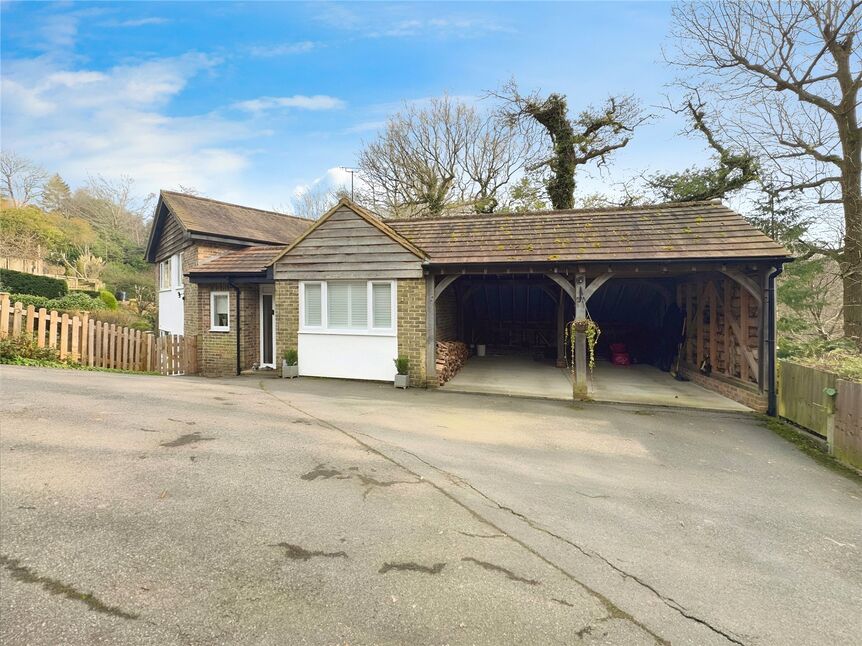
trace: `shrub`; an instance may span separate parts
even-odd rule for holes
[[[35,338],[27,334],[17,335],[0,339],[0,363],[12,363],[20,359],[24,359],[42,361],[58,361],[58,354],[55,348],[44,347],[40,348]]]
[[[291,366],[298,365],[298,351],[292,348],[284,351],[284,359],[290,367]]]
[[[145,331],[149,331],[153,329],[151,322],[146,318],[129,309],[123,308],[119,308],[116,310],[111,310],[103,309],[98,312],[91,315],[92,318],[103,323],[114,324],[120,327],[129,327]]]
[[[62,312],[71,312],[96,311],[105,309],[105,305],[101,299],[89,297],[84,292],[72,292],[61,298],[50,299],[42,296],[38,296],[30,294],[23,294],[13,293],[10,297],[13,304],[20,301],[25,307],[32,304],[37,309],[44,307],[47,311],[56,310]]]
[[[115,296],[110,292],[106,290],[101,290],[99,293],[99,297],[105,305],[107,309],[116,310],[118,306],[118,302]]]
[[[409,357],[401,355],[393,360],[397,371],[397,374],[402,375],[408,374],[409,362]]]
[[[11,292],[29,294],[51,298],[62,297],[68,293],[68,286],[65,280],[36,275],[5,269],[0,269],[0,290]]]

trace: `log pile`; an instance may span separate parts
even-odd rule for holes
[[[469,351],[468,347],[465,343],[458,341],[441,341],[436,343],[436,371],[439,385],[443,385],[454,376],[461,368],[469,356]]]

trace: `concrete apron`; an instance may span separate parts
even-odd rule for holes
[[[590,400],[601,402],[700,409],[727,412],[751,412],[748,407],[691,382],[677,382],[669,374],[647,365],[615,366],[606,362],[598,362],[592,375],[589,392]],[[529,357],[500,355],[470,358],[456,376],[442,387],[447,391],[569,401],[573,399],[573,384],[570,370],[533,360]]]

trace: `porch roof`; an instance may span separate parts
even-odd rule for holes
[[[611,208],[480,215],[426,217],[404,220],[387,220],[388,225],[427,253],[432,264],[584,262],[706,260],[773,258],[790,259],[789,252],[746,221],[741,215],[717,201],[708,201]]]
[[[256,273],[265,274],[275,258],[284,251],[285,245],[265,245],[248,247],[227,252],[214,258],[205,261],[199,265],[190,269],[188,273],[190,277],[206,275],[249,274]]]

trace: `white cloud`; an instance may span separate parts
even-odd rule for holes
[[[261,58],[268,58],[298,54],[306,53],[318,48],[322,45],[312,41],[301,41],[299,42],[293,42],[279,43],[271,45],[260,45],[254,46],[249,49],[249,53],[253,56]]]
[[[345,103],[340,99],[326,95],[315,95],[311,96],[301,95],[294,95],[287,97],[261,97],[235,103],[230,107],[249,112],[256,113],[281,108],[292,108],[306,110],[329,110],[345,108]]]
[[[247,120],[231,120],[217,111],[188,116],[168,116],[162,111],[187,85],[194,76],[210,70],[218,61],[200,54],[191,53],[183,56],[152,60],[133,65],[122,65],[105,70],[69,69],[46,57],[29,60],[4,61],[2,82],[4,138],[3,146],[61,173],[72,184],[80,184],[89,174],[102,174],[111,178],[123,173],[131,174],[146,191],[182,184],[195,186],[205,192],[225,191],[242,183],[240,173],[250,164],[242,146],[262,134]]]
[[[292,192],[294,197],[299,198],[308,193],[313,192],[343,189],[349,189],[351,182],[351,175],[349,171],[342,167],[331,167],[322,175],[309,182],[296,185]],[[353,177],[358,182],[358,176]]]
[[[474,17],[459,15],[428,17],[424,15],[404,15],[426,13],[421,5],[415,6],[399,6],[364,4],[362,12],[354,11],[347,6],[325,3],[317,13],[317,19],[334,28],[353,32],[364,38],[413,38],[422,37],[445,38],[469,38],[497,32],[516,32],[513,27],[503,24],[485,15]]]
[[[172,20],[162,17],[145,17],[147,18],[131,19],[120,21],[110,21],[102,24],[104,26],[110,27],[131,28],[144,26],[168,24]]]

